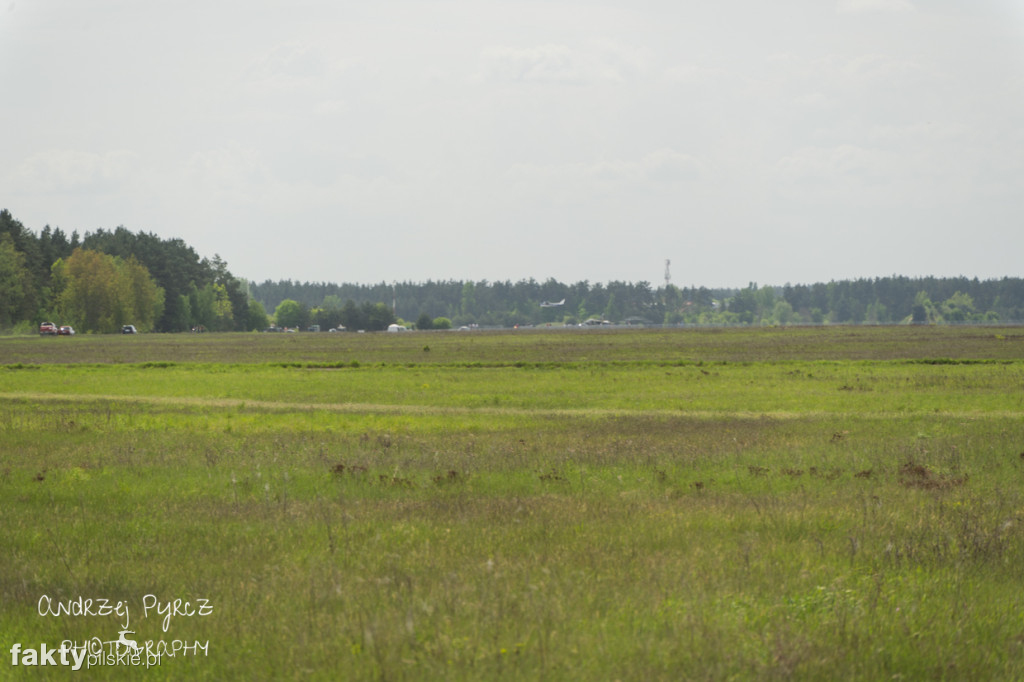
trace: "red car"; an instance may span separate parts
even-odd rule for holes
[[[58,331],[58,335],[63,335],[70,336],[75,334],[75,330],[70,326],[61,326]]]
[[[43,322],[39,328],[39,332],[41,336],[50,335],[58,335],[58,327],[54,323],[50,322]]]

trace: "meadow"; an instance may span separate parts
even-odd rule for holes
[[[835,679],[1023,679],[1024,662],[1024,329],[1017,327],[822,327],[785,329],[537,330],[392,334],[222,334],[0,339],[0,679],[57,679],[61,668],[13,665],[11,648],[129,637],[180,648],[153,666],[101,665],[88,669],[90,679],[614,680]],[[39,615],[40,605],[81,599],[120,601],[129,614]]]

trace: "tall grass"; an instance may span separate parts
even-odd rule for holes
[[[697,366],[638,361],[647,338],[657,350],[663,336],[642,336],[597,360],[562,362],[560,344],[528,368],[501,364],[523,337],[506,335],[491,340],[484,368],[429,362],[323,371],[253,362],[135,365],[47,366],[0,371],[0,648],[91,637],[118,638],[117,618],[38,616],[39,596],[116,598],[129,602],[136,639],[209,640],[210,656],[166,659],[146,672],[113,667],[90,671],[95,679],[716,679],[1012,679],[1024,677],[1024,555],[1024,453],[1019,364],[935,364],[834,357],[762,362],[750,357]],[[209,617],[173,617],[165,634],[156,613],[144,618],[141,603],[147,593],[165,600],[207,598],[215,608]],[[56,679],[53,669],[13,667],[0,658],[1,678]],[[722,344],[758,349],[782,332],[742,332]]]

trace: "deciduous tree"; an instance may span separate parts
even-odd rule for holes
[[[51,277],[57,296],[57,310],[64,321],[70,322],[81,330],[108,333],[118,331],[123,324],[133,324],[140,331],[150,331],[163,310],[165,292],[155,282],[142,264],[133,258],[126,260],[89,249],[76,248],[67,260],[57,260],[51,269]]]
[[[286,299],[277,306],[274,315],[276,323],[279,327],[292,328],[296,328],[304,326],[305,319],[308,313],[304,306],[296,301],[291,299]]]

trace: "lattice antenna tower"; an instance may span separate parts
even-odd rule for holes
[[[665,259],[665,266],[664,277],[666,290],[670,284],[671,278],[670,267],[671,263],[670,259]]]

